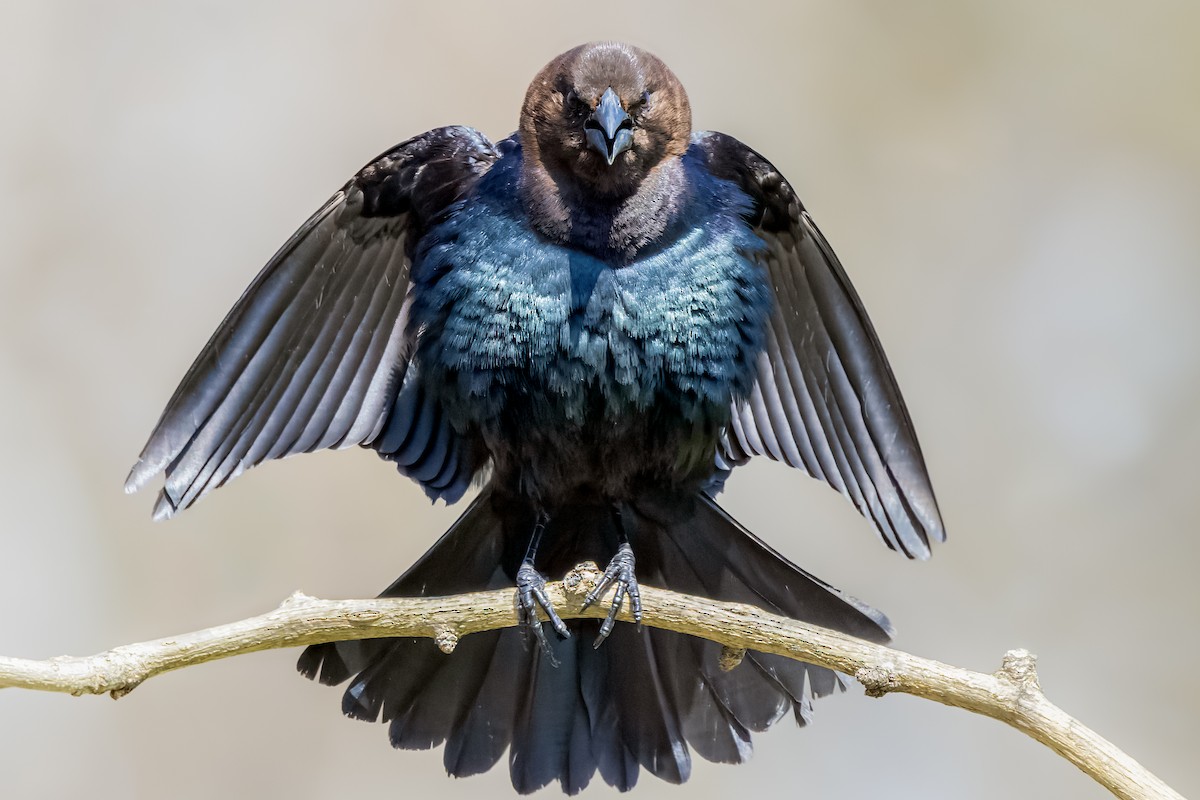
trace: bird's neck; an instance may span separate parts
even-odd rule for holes
[[[680,207],[687,195],[687,183],[684,167],[680,158],[666,158],[649,171],[631,193],[613,196],[600,193],[568,172],[550,169],[538,159],[526,159],[523,165],[520,184],[521,199],[532,225],[548,238],[602,255],[631,260],[642,250],[654,246],[676,221]]]

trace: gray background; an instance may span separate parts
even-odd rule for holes
[[[126,498],[119,485],[177,380],[241,289],[298,224],[365,161],[397,141],[437,125],[466,122],[497,138],[512,130],[527,81],[554,54],[590,38],[622,38],[657,52],[690,90],[697,125],[733,133],[766,154],[790,177],[846,264],[877,324],[915,416],[952,538],[928,564],[907,563],[875,542],[866,523],[829,489],[775,464],[756,465],[736,475],[724,502],[735,515],[803,566],[890,612],[903,649],[985,671],[1011,646],[1038,652],[1047,693],[1186,793],[1199,793],[1195,494],[1200,380],[1200,4],[1091,2],[470,3],[113,3],[5,2],[0,16],[0,653],[33,657],[81,654],[264,612],[295,589],[330,597],[373,596],[415,559],[454,518],[368,452],[325,453],[255,470],[169,525],[149,522],[152,493]],[[122,700],[0,692],[0,792],[9,797],[407,796],[427,790],[447,799],[510,794],[504,768],[476,780],[447,780],[438,753],[393,753],[382,728],[341,718],[338,694],[293,673],[294,652],[273,651],[158,677]],[[685,790],[645,778],[639,795],[976,798],[1108,796],[1052,753],[996,723],[905,696],[871,701],[854,691],[819,704],[815,727],[799,732],[789,723],[758,739],[755,760],[739,769],[698,763]]]

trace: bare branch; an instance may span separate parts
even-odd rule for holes
[[[1021,649],[1008,652],[996,674],[978,673],[936,662],[740,604],[720,602],[642,586],[643,621],[646,625],[701,637],[724,645],[721,668],[734,669],[746,650],[777,654],[830,668],[855,677],[872,697],[899,691],[992,717],[1019,729],[1066,758],[1118,797],[1130,800],[1184,799],[1133,759],[1048,701],[1040,690],[1033,655]],[[260,616],[175,637],[128,645],[88,657],[58,657],[43,661],[0,657],[0,686],[120,697],[157,674],[242,653],[334,641],[395,636],[430,636],[449,654],[463,635],[517,625],[514,590],[509,589],[438,598],[401,598],[331,601],[296,593],[275,610]],[[583,599],[602,573],[591,563],[573,569],[561,583],[547,584],[547,593],[563,618],[603,618],[608,610],[604,601],[583,610]],[[620,619],[633,621],[623,609]]]

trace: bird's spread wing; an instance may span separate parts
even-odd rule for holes
[[[168,517],[247,468],[294,453],[372,443],[388,420],[407,367],[405,312],[411,253],[424,228],[461,197],[500,155],[480,133],[460,126],[434,130],[397,146],[373,161],[331,198],[280,249],[237,302],[188,371],[162,415],[127,480],[126,491],[136,491],[161,471],[166,477],[154,516]]]
[[[767,246],[757,256],[766,270],[775,301],[763,352],[758,356],[757,379],[749,399],[735,403],[731,424],[723,437],[718,459],[725,467],[745,462],[752,455],[766,455],[824,480],[850,499],[874,524],[888,546],[916,558],[928,557],[930,540],[945,540],[944,530],[916,435],[891,369],[862,304],[833,251],[783,176],[764,158],[729,135],[704,132],[693,139],[712,173],[741,187],[753,203],[747,219]]]

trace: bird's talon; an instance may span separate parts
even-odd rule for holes
[[[628,596],[632,614],[636,623],[640,625],[642,614],[640,593],[635,574],[635,558],[629,543],[622,543],[606,569],[602,578],[585,599],[583,607],[587,607],[602,597],[609,587],[616,584],[616,591],[593,647],[599,647],[611,633],[626,597]]]
[[[542,609],[557,634],[563,638],[570,638],[570,632],[553,607],[545,588],[546,580],[534,567],[530,561],[524,561],[519,568],[516,578],[518,593],[518,618],[521,624],[536,641],[541,649],[550,659],[553,664],[557,665],[545,633],[542,622],[537,613],[538,608]]]
[[[639,588],[635,580],[629,586],[628,593],[633,617],[636,624],[640,625],[642,621],[642,607]]]
[[[614,579],[606,572],[601,579],[591,591],[586,596],[581,608],[585,610],[599,600],[611,585]]]

